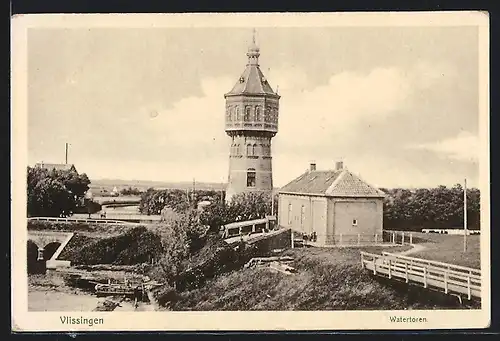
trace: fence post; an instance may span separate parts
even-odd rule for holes
[[[402,234],[402,238],[401,245],[404,245],[404,236],[405,234],[403,230]]]
[[[372,256],[373,263],[374,265],[373,270],[373,274],[376,275],[377,271],[376,272],[376,267],[377,263],[375,257]]]
[[[468,294],[468,298],[470,301],[471,297],[471,276],[472,274],[470,270],[469,273],[469,274],[467,278]]]
[[[389,257],[389,262],[388,267],[389,265],[388,272],[389,270],[388,274],[390,280],[392,278],[391,267],[391,260]]]
[[[409,263],[405,262],[405,279],[407,284],[409,282],[408,273],[408,264]]]
[[[423,272],[424,276],[424,288],[427,288],[427,269],[425,266],[423,269],[424,273]]]
[[[445,294],[449,293],[448,292],[448,272],[449,271],[445,270],[444,275],[444,284]]]
[[[361,266],[363,270],[364,268],[364,255],[362,251],[361,253]]]
[[[294,248],[294,234],[292,229],[291,232],[291,248]]]
[[[379,235],[375,234],[375,244],[377,244],[378,240],[378,236]]]
[[[340,235],[339,242],[340,246],[342,243],[342,233]]]
[[[412,234],[410,231],[410,235],[409,239],[410,245],[414,244],[412,242]]]
[[[357,244],[360,245],[360,235],[358,232],[358,237]]]

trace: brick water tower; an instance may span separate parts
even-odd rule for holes
[[[278,131],[279,94],[275,93],[260,69],[259,64],[260,51],[255,42],[255,31],[253,39],[248,49],[247,55],[248,59],[245,69],[230,92],[225,94],[226,106],[225,130],[230,139],[229,172],[226,194],[226,201],[230,201],[233,195],[243,192],[257,191],[271,193],[273,187],[271,141]]]

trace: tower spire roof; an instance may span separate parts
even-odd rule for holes
[[[248,61],[245,69],[238,81],[227,95],[252,94],[264,94],[277,95],[271,87],[260,69],[259,63],[260,49],[256,42],[256,30],[253,29],[252,41],[248,48],[247,54]]]

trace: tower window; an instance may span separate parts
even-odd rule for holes
[[[239,107],[236,107],[236,120],[239,121],[241,120],[240,112]]]
[[[247,147],[247,156],[253,156],[253,149],[251,144],[248,144]]]
[[[291,225],[292,223],[292,205],[290,202],[288,205],[288,225]]]
[[[265,116],[265,122],[269,122],[270,120],[271,111],[270,107],[266,107]]]
[[[259,122],[261,120],[260,116],[262,115],[260,113],[261,109],[260,111],[260,106],[256,106],[255,111],[255,121]]]
[[[244,120],[248,122],[249,120],[250,122],[250,108],[248,105],[245,109],[245,111]]]
[[[256,185],[256,174],[255,169],[251,168],[247,170],[247,187],[255,187]]]
[[[257,146],[258,145],[254,144],[252,146],[252,155],[254,156],[258,155],[257,150]]]
[[[357,219],[353,219],[352,222],[352,226],[357,227],[358,223]]]

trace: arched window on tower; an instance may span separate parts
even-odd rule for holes
[[[257,150],[257,146],[258,145],[254,144],[252,146],[252,154],[253,156],[257,156],[258,154]]]
[[[231,108],[229,107],[227,107],[226,112],[226,117],[227,121],[231,121]]]
[[[270,120],[271,111],[270,107],[266,107],[265,116],[264,122],[265,120],[265,122],[269,122]]]
[[[247,156],[253,156],[253,153],[252,146],[253,145],[249,144],[246,146],[247,150],[246,149]]]
[[[239,156],[241,155],[240,150],[240,144],[237,144],[235,150],[235,155]]]
[[[255,109],[255,121],[260,122],[261,118],[261,111],[260,106],[256,106]]]
[[[236,113],[236,109],[235,107],[231,107],[231,111],[232,121],[236,121],[237,120]]]
[[[236,119],[237,121],[241,121],[241,114],[239,109],[241,108],[237,107],[236,108]]]
[[[247,187],[255,187],[256,185],[256,174],[255,169],[251,168],[250,167],[247,171]]]
[[[245,108],[244,121],[247,122],[251,121],[250,115],[251,115],[250,109],[251,110],[250,106],[246,106]]]

